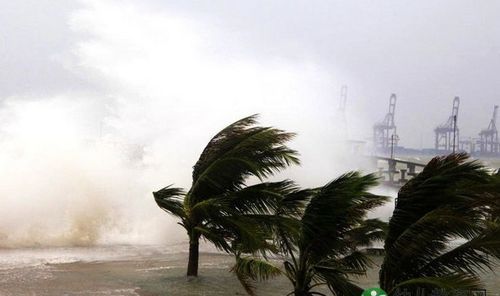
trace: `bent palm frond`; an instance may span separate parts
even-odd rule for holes
[[[270,127],[257,127],[253,126],[256,122],[256,114],[242,119],[228,126],[211,139],[201,155],[193,170],[193,183],[186,202],[193,204],[207,197],[219,195],[229,191],[235,191],[241,188],[248,177],[254,176],[260,179],[267,177],[293,164],[298,164],[297,152],[283,145],[293,138],[294,134]]]
[[[237,256],[235,265],[231,269],[232,272],[236,274],[238,279],[242,285],[249,295],[255,295],[255,283],[259,281],[265,281],[272,278],[276,277],[282,274],[281,269],[275,266],[267,261],[256,258],[250,257],[243,257]]]
[[[186,218],[183,205],[183,198],[185,194],[183,189],[179,188],[171,187],[171,185],[152,193],[158,206],[165,211],[169,213],[182,219]]]
[[[414,278],[400,283],[390,290],[389,294],[394,294],[398,289],[403,288],[413,288],[428,289],[439,288],[444,290],[453,291],[468,291],[476,289],[481,289],[483,287],[480,281],[477,277],[461,273],[456,273],[443,276],[435,277],[428,277]]]
[[[363,176],[356,172],[351,172],[340,177],[323,187],[314,194],[309,203],[302,218],[302,222],[301,247],[313,256],[317,256],[323,258],[335,252],[339,251],[338,247],[345,242],[341,239],[353,228],[362,223],[368,210],[381,205],[386,202],[387,198],[369,193],[368,190],[377,183],[377,178],[373,175],[367,175]]]

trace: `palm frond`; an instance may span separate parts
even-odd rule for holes
[[[373,242],[380,241],[382,242],[385,238],[387,233],[388,223],[385,222],[378,219],[366,219],[346,233],[346,236],[350,242],[351,241],[353,248],[365,247],[370,246]]]
[[[483,287],[479,279],[476,277],[465,274],[459,273],[444,276],[436,277],[427,277],[415,278],[402,282],[397,285],[391,290],[387,293],[391,294],[395,293],[398,289],[405,288],[418,288],[422,289],[429,288],[427,289],[438,288],[450,291],[468,291],[476,289],[481,289]]]
[[[357,296],[362,295],[363,289],[355,284],[344,274],[332,268],[316,267],[317,272],[315,276],[320,279],[316,281],[325,282],[333,295],[340,296]]]
[[[302,218],[301,248],[316,256],[323,258],[328,256],[332,251],[339,251],[334,246],[353,228],[358,224],[362,223],[368,210],[381,205],[386,202],[387,197],[372,194],[367,191],[377,183],[377,178],[371,174],[362,176],[359,172],[351,172],[340,177],[318,190],[317,193],[313,194]]]
[[[236,266],[237,265],[233,266],[231,272],[232,270],[235,274],[238,280],[248,295],[253,296],[257,295],[256,292],[256,286],[255,281],[245,274],[233,271],[233,270]]]
[[[452,239],[465,238],[469,239],[479,234],[482,230],[478,220],[471,217],[454,214],[449,208],[444,207],[431,211],[422,217],[403,232],[393,244],[391,248],[386,248],[386,262],[392,262],[398,265],[392,267],[394,272],[400,277],[410,278],[418,275],[418,271],[420,270],[437,256],[447,250],[449,243]],[[407,270],[406,266],[413,266]]]
[[[184,219],[186,215],[185,214],[183,204],[183,199],[185,194],[183,189],[179,188],[171,187],[171,185],[153,193],[154,198],[158,206],[165,211],[182,219]]]
[[[256,282],[261,281],[266,281],[277,276],[281,275],[281,269],[273,265],[267,261],[252,257],[246,257],[236,256],[236,261],[235,265],[231,268],[231,272],[235,273],[238,279],[245,290],[250,296],[256,295],[255,292],[256,288],[255,287]]]
[[[230,125],[217,134],[207,145],[194,167],[193,174],[193,184],[188,194],[187,202],[193,204],[205,198],[222,194],[229,191],[235,191],[241,188],[248,177],[252,175],[261,179],[274,174],[290,165],[299,163],[296,151],[283,144],[293,138],[294,134],[270,127],[257,127],[253,126],[256,122],[256,114],[238,121]]]
[[[215,227],[205,226],[196,226],[194,229],[205,239],[210,242],[218,249],[230,253],[232,250],[232,246],[228,243],[227,238],[230,234],[230,232],[219,229]]]
[[[341,258],[335,260],[334,264],[343,270],[347,274],[359,275],[363,275],[366,273],[367,267],[373,266],[373,262],[365,254],[360,251],[353,251],[353,252]]]
[[[435,257],[429,262],[420,268],[417,273],[422,274],[429,274],[433,275],[440,274],[445,274],[458,271],[468,274],[476,275],[480,272],[488,270],[493,270],[493,263],[492,258],[500,259],[500,223],[492,221],[486,224],[486,228],[477,236],[470,240]]]
[[[226,197],[230,203],[230,207],[242,214],[275,214],[279,209],[285,211],[297,211],[302,206],[297,199],[294,203],[286,201],[290,194],[295,193],[299,190],[295,183],[289,180],[285,180],[277,182],[265,182],[245,187],[235,192],[227,193]]]
[[[225,238],[240,250],[244,250],[245,252],[252,253],[264,251],[272,249],[266,241],[271,239],[271,235],[262,227],[262,222],[257,223],[259,220],[254,217],[241,215],[243,216],[236,216],[216,217],[212,219],[209,224],[212,228],[218,230],[219,235],[225,234]]]
[[[275,266],[266,260],[262,260],[258,258],[252,257],[239,257],[239,255],[236,259],[236,264],[232,267],[231,271],[237,274],[241,275],[245,278],[255,281],[266,281],[270,279],[278,276],[282,274],[281,269]]]

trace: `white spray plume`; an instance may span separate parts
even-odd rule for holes
[[[349,169],[359,168],[360,164],[349,155],[341,137],[345,132],[335,117],[338,89],[341,83],[334,79],[334,73],[325,72],[320,66],[308,61],[296,62],[275,58],[262,61],[233,52],[224,52],[224,41],[232,36],[220,28],[206,26],[191,20],[145,10],[141,7],[122,5],[120,1],[85,1],[85,6],[70,18],[70,26],[79,37],[71,53],[61,53],[65,66],[97,86],[92,93],[67,93],[49,97],[8,97],[1,108],[0,145],[0,246],[86,245],[112,243],[159,243],[184,239],[183,230],[175,225],[175,220],[160,210],[154,202],[151,192],[169,184],[189,188],[192,166],[206,143],[220,128],[244,116],[261,112],[263,123],[299,133],[292,146],[301,152],[303,166],[285,171],[278,178],[292,178],[303,186],[317,186],[323,184]]]

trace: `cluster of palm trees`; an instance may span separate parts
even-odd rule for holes
[[[375,219],[367,219],[367,213],[387,202],[387,198],[369,192],[378,183],[374,175],[349,172],[318,188],[302,189],[291,180],[265,181],[269,177],[291,165],[299,164],[298,153],[285,145],[295,135],[272,127],[258,127],[255,115],[242,119],[226,127],[211,139],[194,167],[192,187],[187,191],[170,186],[153,193],[160,208],[179,218],[189,237],[188,276],[198,276],[199,244],[201,238],[211,243],[221,250],[234,255],[235,265],[231,269],[249,294],[255,295],[255,283],[281,275],[289,279],[293,286],[290,296],[323,295],[327,291],[334,295],[361,295],[362,289],[352,281],[358,276],[364,275],[373,262],[360,250],[378,240],[385,242],[385,256],[380,272],[380,286],[391,295],[401,288],[414,289],[436,288],[467,290],[482,287],[478,272],[493,268],[496,259],[500,258],[500,177],[489,172],[481,165],[462,154],[434,158],[422,172],[402,187],[398,195],[394,212],[388,223]],[[249,186],[250,177],[255,177],[260,181]]]

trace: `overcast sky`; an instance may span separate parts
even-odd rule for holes
[[[49,0],[0,1],[0,179],[0,238],[7,237],[11,245],[82,244],[82,238],[107,242],[156,242],[160,239],[186,238],[175,221],[156,207],[150,193],[169,184],[188,188],[191,181],[191,169],[207,141],[221,128],[244,116],[260,112],[262,123],[299,133],[291,145],[301,153],[302,165],[287,170],[277,177],[294,179],[302,186],[320,186],[349,169],[374,170],[356,161],[362,158],[348,156],[342,139],[366,140],[371,137],[373,124],[383,119],[391,92],[397,94],[396,121],[402,146],[420,148],[433,146],[433,128],[449,118],[454,96],[462,98],[459,122],[462,136],[473,137],[488,124],[494,104],[500,104],[500,1],[402,1],[315,1],[265,0],[243,1],[87,0],[83,1]],[[337,111],[341,84],[348,84],[347,127]]]
[[[371,125],[384,117],[390,93],[395,92],[398,96],[396,120],[402,145],[417,147],[433,145],[433,126],[446,120],[449,115],[453,96],[461,96],[460,124],[463,136],[476,136],[478,131],[488,124],[493,105],[500,103],[500,2],[496,1],[249,1],[90,1],[24,0],[20,1],[2,1],[0,13],[0,95],[3,100],[42,100],[63,94],[71,100],[72,96],[101,98],[104,104],[120,94],[133,92],[138,102],[159,95],[165,102],[200,102],[197,112],[204,112],[208,99],[214,107],[209,110],[217,115],[218,105],[242,104],[251,111],[273,116],[277,108],[294,115],[301,107],[323,119],[335,115],[341,84],[349,84],[348,102],[349,118],[356,130],[352,132],[353,137],[366,138],[371,135]],[[272,92],[277,102],[253,97],[254,104],[248,104],[248,95],[238,94],[235,86],[240,87],[243,94],[251,87],[254,95]],[[221,108],[224,121],[228,122],[238,117],[226,113],[227,108]],[[198,108],[191,103],[180,103],[179,111],[186,107]],[[167,106],[175,114],[176,103]]]

